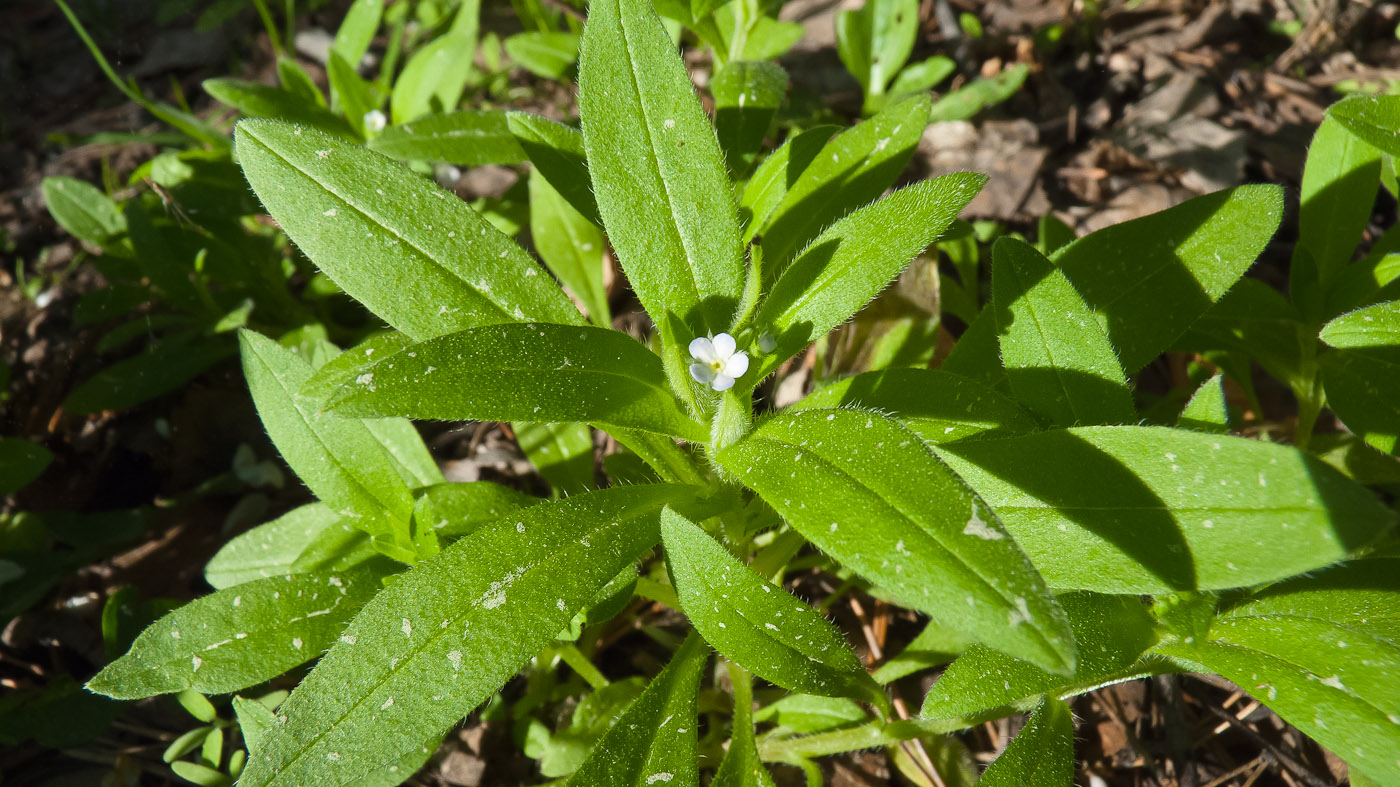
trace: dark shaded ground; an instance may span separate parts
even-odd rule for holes
[[[61,403],[74,384],[108,362],[93,349],[104,326],[75,328],[71,311],[78,295],[103,285],[86,251],[55,225],[43,208],[38,182],[49,174],[118,182],[158,150],[152,143],[85,142],[92,133],[152,133],[160,127],[107,83],[57,10],[48,2],[10,2],[0,8],[0,331],[0,358],[11,371],[0,409],[0,434],[39,440],[57,456],[44,477],[5,504],[6,510],[97,512],[143,506],[150,521],[142,536],[106,550],[68,575],[0,634],[0,693],[50,686],[67,674],[81,682],[104,662],[99,621],[103,600],[119,586],[135,586],[141,599],[187,599],[206,593],[201,566],[231,534],[305,500],[298,485],[254,490],[228,480],[235,450],[246,442],[258,458],[275,457],[253,412],[235,362],[225,363],[182,390],[132,410],[85,417],[63,413]],[[1019,61],[1034,69],[1024,91],[979,119],[932,125],[906,178],[961,169],[987,171],[993,179],[968,212],[1029,232],[1037,216],[1053,210],[1082,232],[1168,207],[1196,194],[1252,180],[1284,183],[1295,195],[1308,139],[1340,82],[1400,80],[1399,8],[1391,3],[1272,1],[1105,3],[1097,20],[1084,16],[1088,2],[968,1],[949,8],[977,13],[987,33],[977,41],[961,35],[939,3],[925,2],[917,58],[938,52],[956,57],[964,74],[990,74]],[[1125,683],[1078,699],[1080,785],[1340,785],[1343,766],[1234,687],[1212,677],[1187,676]],[[78,5],[119,70],[168,100],[175,85],[202,108],[201,79],[233,73],[267,79],[272,52],[250,12],[203,34],[191,31],[192,14],[154,26],[155,0],[93,0]],[[171,784],[159,752],[193,722],[168,700],[140,702],[96,740],[58,752],[29,743],[0,752],[0,782],[7,784]],[[473,722],[451,737],[416,784],[494,785],[529,783],[537,778],[501,726]],[[796,92],[848,112],[859,106],[859,92],[834,55],[830,1],[792,0],[783,16],[807,23],[809,36],[786,59]],[[528,488],[539,486],[508,435],[492,425],[435,428],[429,445],[456,481],[487,477]],[[862,598],[831,610],[873,664],[917,631],[913,618]],[[838,758],[827,764],[830,784],[905,784],[882,751]],[[619,630],[599,666],[620,675],[648,650],[649,639]],[[1013,720],[1003,720],[961,736],[978,761],[987,762],[1015,733]],[[1266,413],[1250,413],[1250,426],[1287,432],[1292,400],[1261,379]],[[1253,274],[1277,286],[1285,283],[1292,217]],[[471,173],[458,184],[465,195],[500,191],[514,179],[511,172]],[[1141,386],[1181,382],[1186,359],[1173,357],[1150,368]],[[341,1],[301,19],[300,28],[333,29],[346,3]],[[797,591],[818,600],[835,587],[824,576],[799,576]],[[1395,218],[1395,204],[1382,198],[1372,236]],[[554,115],[568,92],[550,88],[539,93]],[[638,618],[666,625],[664,608],[640,608]],[[1293,40],[1270,28],[1292,20],[1302,27]],[[1058,43],[1046,41],[1046,26],[1068,23]],[[924,685],[900,688],[916,709]],[[796,770],[779,769],[783,783],[798,783]],[[27,295],[20,283],[43,280]]]

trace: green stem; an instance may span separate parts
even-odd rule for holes
[[[764,761],[797,764],[804,760],[868,748],[882,747],[925,736],[945,734],[968,726],[955,721],[933,722],[921,720],[906,720],[887,724],[875,720],[859,726],[818,734],[777,739],[767,735],[758,742],[759,755]]]
[[[696,460],[669,437],[644,432],[614,428],[607,430],[609,434],[622,445],[630,450],[650,466],[664,481],[702,486],[710,485]]]
[[[1299,327],[1301,356],[1298,376],[1292,382],[1291,386],[1298,402],[1298,422],[1294,439],[1295,444],[1298,448],[1306,450],[1310,442],[1317,420],[1324,405],[1324,393],[1320,382],[1317,363],[1318,335],[1319,327],[1314,325]]]
[[[562,660],[592,687],[596,690],[606,686],[610,683],[603,674],[578,649],[575,645],[570,643],[559,646],[557,650]]]
[[[718,410],[711,424],[711,436],[712,448],[718,450],[737,442],[747,435],[752,426],[752,394],[751,389],[740,395],[734,388],[722,393]]]
[[[275,21],[264,0],[252,0],[270,39],[275,55],[280,56],[284,54],[283,44]]]

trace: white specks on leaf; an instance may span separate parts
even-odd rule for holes
[[[203,662],[201,658],[197,656],[192,656],[191,661],[192,671],[197,672],[201,667]]]
[[[412,626],[411,621],[407,618],[401,618],[401,630],[405,637],[410,637],[412,633]]]
[[[670,772],[657,772],[646,777],[646,784],[650,785],[658,783],[669,783],[675,776]]]
[[[447,654],[447,657],[452,666],[454,672],[460,670],[462,663],[463,655],[461,651],[454,649]]]
[[[990,527],[988,523],[980,517],[976,499],[971,503],[971,515],[962,532],[966,535],[970,535],[984,540],[995,541],[1004,539],[1004,534],[998,530]]]
[[[295,649],[300,650],[303,646],[303,640],[297,636],[292,639],[292,644]]]
[[[340,641],[346,644],[352,645],[357,642],[357,638],[353,635],[345,634],[340,637]]]

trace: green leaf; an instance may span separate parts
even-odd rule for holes
[[[352,127],[360,134],[364,133],[364,116],[371,111],[379,109],[383,102],[383,96],[372,84],[360,76],[353,66],[332,48],[327,64],[327,78],[332,94],[332,102],[341,109]]]
[[[872,676],[882,686],[922,670],[945,665],[952,661],[974,644],[973,640],[964,634],[934,621],[929,621],[915,638],[898,654],[888,659]]]
[[[746,241],[761,235],[764,257],[765,283],[775,278],[793,257],[835,221],[877,198],[893,184],[912,156],[927,122],[928,96],[910,96],[891,105],[872,118],[831,138],[812,161],[788,187],[780,202],[765,214],[755,212],[745,236]]]
[[[340,639],[290,696],[279,712],[286,719],[267,740],[262,755],[251,758],[240,785],[353,785],[361,775],[387,764],[449,728],[485,700],[558,633],[609,581],[658,541],[657,517],[661,506],[689,497],[692,488],[654,485],[588,493],[521,511],[517,516],[483,526],[423,562],[379,593],[341,634]]]
[[[890,82],[903,67],[912,52],[917,37],[920,19],[918,0],[867,0],[859,10],[845,10],[837,13],[835,23],[838,54],[842,62],[859,83],[866,98],[866,108],[872,107],[871,98],[883,95]]]
[[[713,454],[720,465],[755,490],[813,544],[869,580],[905,606],[925,612],[983,642],[1057,672],[1072,671],[1076,653],[1064,615],[1020,549],[1003,532],[995,514],[942,463],[914,433],[878,413],[849,410],[813,411],[773,416],[743,440]]]
[[[783,273],[761,307],[755,322],[757,331],[770,333],[778,344],[774,351],[760,357],[757,372],[750,371],[744,382],[755,386],[781,362],[853,315],[894,279],[912,259],[941,235],[985,182],[985,175],[958,173],[920,182],[845,216],[823,232]]]
[[[1229,413],[1225,393],[1223,372],[1218,372],[1199,387],[1180,414],[1178,421],[1178,427],[1202,432],[1225,433],[1229,431]]]
[[[326,107],[326,99],[310,75],[294,58],[283,55],[277,58],[276,67],[279,81],[284,89],[310,103],[322,108]]]
[[[232,704],[246,748],[250,756],[257,756],[261,751],[263,740],[270,734],[277,722],[274,712],[262,703],[236,695],[232,700]]]
[[[641,303],[656,321],[672,315],[686,322],[693,335],[713,334],[727,329],[744,287],[744,265],[734,202],[716,138],[673,43],[646,0],[601,0],[591,5],[581,50],[578,99],[589,169],[600,212],[620,262]],[[677,337],[683,345],[690,337]]]
[[[452,29],[420,48],[409,58],[394,84],[390,103],[394,125],[409,122],[427,114],[456,111],[470,75],[477,42],[476,18],[479,13],[480,2],[463,3]]]
[[[1400,301],[1387,301],[1354,311],[1331,320],[1321,331],[1320,338],[1332,347],[1341,348],[1363,348],[1400,347]]]
[[[0,497],[14,494],[40,476],[52,461],[54,455],[41,445],[24,439],[5,437],[0,439]]]
[[[579,35],[569,32],[547,32],[531,31],[508,36],[503,42],[505,50],[509,57],[531,73],[545,79],[562,79],[578,57]]]
[[[189,603],[169,613],[143,631],[126,654],[103,669],[87,685],[90,690],[117,699],[134,699],[191,689],[208,695],[235,691],[266,681],[320,655],[340,634],[346,622],[379,590],[381,572],[369,566],[334,575],[300,574],[257,580],[221,590]]]
[[[572,207],[590,221],[601,227],[602,223],[593,191],[587,163],[585,159],[583,137],[577,130],[535,115],[522,112],[507,112],[507,125],[529,158],[533,166]]]
[[[958,339],[952,350],[940,367],[942,371],[963,376],[997,389],[1009,389],[1001,360],[995,309],[982,309]]]
[[[1391,345],[1380,347],[1354,347],[1327,352],[1319,360],[1321,379],[1327,398],[1327,405],[1351,431],[1361,436],[1371,445],[1382,452],[1395,453],[1400,446],[1400,346]]]
[[[1282,191],[1276,186],[1248,185],[1196,198],[1162,212],[1099,230],[1062,247],[1053,257],[1075,288],[1105,324],[1110,341],[1117,350],[1125,372],[1132,375],[1166,349],[1230,289],[1261,252],[1278,227],[1283,211]]]
[[[1291,272],[1296,280],[1300,267],[1298,255],[1307,254],[1316,268],[1318,280],[1327,288],[1351,259],[1370,219],[1379,186],[1381,155],[1375,148],[1350,133],[1335,118],[1327,117],[1320,124],[1310,145],[1302,180],[1298,221],[1299,236]]]
[[[187,712],[197,720],[206,723],[213,722],[217,717],[217,711],[209,701],[201,694],[195,691],[186,689],[176,694],[175,699]]]
[[[763,146],[763,142],[786,95],[788,75],[777,63],[766,61],[753,62],[739,61],[726,63],[716,71],[709,85],[715,101],[715,125],[719,144],[731,171],[738,177],[752,169]]]
[[[900,71],[889,88],[888,94],[898,97],[905,94],[929,90],[956,72],[956,63],[950,58],[940,55],[935,55],[917,63],[911,64]]]
[[[1187,668],[1216,672],[1240,686],[1295,726],[1344,759],[1387,783],[1400,779],[1400,766],[1393,753],[1400,749],[1400,695],[1393,677],[1400,664],[1400,647],[1394,611],[1400,596],[1396,560],[1363,561],[1266,591],[1261,603],[1246,602],[1221,614],[1204,641],[1190,639],[1160,644],[1156,651],[1183,661]],[[1384,619],[1372,622],[1367,615],[1372,610]]]
[[[1073,787],[1075,774],[1074,743],[1074,722],[1069,707],[1058,700],[1045,698],[1030,716],[1019,734],[987,769],[977,783],[983,787],[1021,787],[1026,784],[1047,787]]]
[[[1052,675],[1035,666],[975,644],[945,670],[926,697],[921,716],[926,719],[938,720],[974,716],[1017,704],[1044,693],[1060,700],[1145,671],[1138,659],[1156,640],[1153,620],[1139,598],[1076,592],[1057,597],[1068,616],[1081,658],[1072,676]]]
[[[608,329],[527,323],[514,323],[475,328],[414,345],[378,361],[340,390],[326,405],[342,414],[369,417],[400,415],[422,419],[529,420],[574,421],[646,430],[702,443],[708,439],[704,428],[689,419],[666,383],[659,358],[628,335]]]
[[[541,502],[541,499],[491,482],[480,481],[467,483],[442,483],[424,489],[415,512],[415,517],[437,531],[439,535],[449,538],[465,536],[485,525]]]
[[[748,569],[696,525],[670,509],[662,512],[661,529],[667,563],[682,609],[696,629],[720,654],[773,683],[793,691],[822,695],[884,700],[883,693],[867,674],[841,633],[815,610]]]
[[[236,135],[238,157],[250,184],[278,223],[335,283],[393,326],[419,340],[486,323],[533,319],[569,324],[583,319],[557,286],[524,251],[451,194],[385,158],[356,146],[344,145],[316,131],[264,121],[240,122]]]
[[[84,414],[128,409],[179,388],[215,364],[231,355],[233,351],[232,343],[227,336],[198,336],[182,334],[152,342],[139,354],[109,366],[74,387],[64,404],[64,409],[72,413]]]
[[[1328,107],[1327,114],[1369,144],[1392,156],[1400,156],[1400,143],[1397,139],[1397,132],[1400,128],[1400,98],[1393,96],[1353,96]]]
[[[762,221],[781,203],[790,189],[840,127],[832,125],[820,125],[791,136],[776,150],[764,158],[745,186],[741,196],[739,209],[746,243],[752,240]]]
[[[512,164],[526,160],[525,153],[507,126],[505,112],[501,110],[467,110],[426,116],[407,123],[390,126],[369,141],[368,148],[391,158],[406,161],[445,162],[465,166],[478,166],[486,164]]]
[[[652,787],[660,783],[670,787],[698,787],[697,748],[697,698],[702,672],[709,655],[703,641],[692,633],[679,648],[668,665],[608,731],[584,763],[567,783],[571,787]]]
[[[898,419],[927,442],[936,443],[951,442],[975,436],[999,437],[1036,431],[1038,427],[1032,417],[1013,400],[998,391],[975,380],[947,372],[924,369],[884,369],[837,381],[791,405],[789,411],[852,406],[877,410]]]
[[[69,177],[56,176],[44,178],[40,184],[46,207],[55,220],[74,237],[113,253],[130,256],[130,243],[121,243],[126,231],[126,222],[116,203],[98,188],[84,181]]]
[[[584,423],[540,423],[516,422],[513,426],[519,446],[526,457],[552,486],[561,493],[569,494],[597,487],[594,472],[594,448],[591,429]]]
[[[1395,522],[1395,516],[1367,491],[1317,459],[1291,447],[1240,438],[1159,427],[1080,427],[994,441],[967,441],[939,446],[937,452],[994,510],[1052,587],[1115,593],[1154,593],[1176,590],[1223,589],[1276,580],[1333,563],[1378,538]]]
[[[384,0],[354,0],[336,33],[331,49],[349,65],[358,65],[366,53],[379,26],[383,12]]]
[[[444,482],[443,475],[428,450],[415,426],[408,419],[393,418],[368,420],[364,422],[367,429],[387,452],[403,482],[411,489]]]
[[[340,515],[323,503],[310,503],[292,510],[281,516],[237,536],[226,543],[205,566],[204,579],[216,589],[222,589],[246,582],[293,573],[296,560],[310,544],[319,540],[322,533],[337,526],[349,528]]]
[[[607,261],[607,244],[599,227],[570,204],[558,191],[539,168],[534,168],[529,175],[530,232],[537,252],[551,272],[582,302],[594,324],[603,327],[610,327],[612,323],[606,288],[603,282],[603,274]]]
[[[297,391],[311,375],[311,367],[291,350],[284,349],[268,338],[247,330],[240,332],[244,370],[255,405],[270,438],[294,472],[320,500],[370,534],[406,548],[405,535],[414,502],[398,471],[397,463],[362,422],[326,415]]]
[[[789,694],[759,710],[754,719],[759,722],[771,722],[800,734],[814,733],[868,721],[868,715],[859,705],[849,699],[824,697],[805,694]]]
[[[994,76],[980,78],[942,97],[931,105],[928,115],[928,123],[971,119],[984,109],[997,105],[1007,100],[1021,88],[1029,74],[1029,67],[1025,64],[1016,64]]]
[[[170,764],[171,770],[182,779],[202,787],[231,787],[233,781],[230,776],[206,765],[185,761],[175,761]]]
[[[230,78],[206,79],[202,84],[204,91],[220,102],[237,110],[248,117],[269,118],[311,126],[329,134],[348,140],[353,138],[353,133],[346,122],[329,111],[288,90],[248,81]]]
[[[1087,306],[1066,277],[1028,243],[1004,236],[993,245],[992,295],[998,323],[1000,349],[1007,380],[1020,401],[1052,424],[1065,426],[1100,423],[1130,423],[1136,421],[1132,395],[1115,351]]]

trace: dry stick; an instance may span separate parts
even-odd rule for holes
[[[1206,709],[1243,733],[1294,776],[1310,787],[1334,787],[1317,776],[1303,764],[1280,749],[1251,727],[1227,712],[1207,703],[1201,703]]]
[[[1267,761],[1263,755],[1259,755],[1254,759],[1207,783],[1202,787],[1217,787],[1251,769],[1267,767]]]

